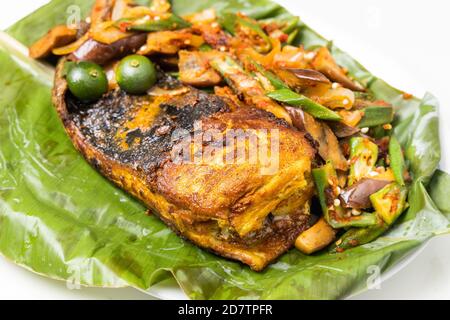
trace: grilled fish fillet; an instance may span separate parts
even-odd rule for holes
[[[141,96],[130,96],[118,89],[107,94],[100,100],[92,104],[80,102],[69,93],[63,73],[63,60],[57,67],[53,96],[54,104],[67,132],[75,146],[92,165],[111,181],[139,199],[148,207],[177,234],[197,245],[221,256],[241,261],[256,271],[262,270],[293,245],[297,236],[308,227],[310,199],[313,193],[313,185],[311,177],[311,164],[315,151],[303,133],[265,111],[247,106],[237,106],[226,99],[185,86],[159,71],[158,82],[149,95]],[[276,166],[267,171],[262,161],[250,161],[249,157],[235,152],[238,144],[226,144],[196,161],[192,161],[199,150],[194,138],[212,132],[224,138],[228,132],[270,132],[266,137],[277,134],[277,140],[252,139],[244,140],[245,150],[265,145],[266,149],[276,140],[278,146]],[[192,151],[190,157],[177,159],[175,150]],[[210,146],[221,139],[200,142],[201,147]],[[233,161],[221,161],[230,153]]]

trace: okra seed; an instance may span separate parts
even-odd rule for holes
[[[365,127],[361,129],[361,132],[364,134],[368,133],[369,129],[368,127]]]
[[[337,207],[338,205],[339,207],[341,203],[339,199],[335,199],[333,203],[335,207],[336,206]]]
[[[352,212],[351,212],[353,216],[357,216],[361,215],[361,212],[355,209],[352,209]]]

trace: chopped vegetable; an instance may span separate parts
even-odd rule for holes
[[[138,55],[132,55],[123,59],[118,65],[116,75],[117,82],[123,90],[131,94],[143,94],[155,84],[157,79],[156,70],[152,62],[146,57]]]
[[[30,57],[37,59],[44,58],[51,54],[53,49],[59,47],[64,46],[76,40],[77,30],[63,25],[55,27],[49,31],[46,35],[31,46],[29,50]]]
[[[378,146],[367,138],[355,137],[350,140],[350,171],[348,184],[351,186],[356,182],[367,176],[373,170],[378,158]]]
[[[386,224],[391,225],[401,214],[405,209],[407,193],[407,189],[403,187],[396,183],[391,183],[376,193],[370,196],[370,199],[374,208],[375,208],[377,214],[383,219]]]
[[[355,128],[357,128],[359,122],[361,121],[363,114],[360,110],[353,110],[349,111],[345,110],[341,110],[337,113],[342,117],[342,123],[343,123],[348,126]]]
[[[309,255],[322,249],[329,245],[335,238],[337,231],[330,226],[325,220],[324,218],[320,218],[312,227],[305,231],[300,234],[297,238],[295,244],[296,248],[302,252]]]
[[[344,209],[341,204],[338,198],[339,193],[338,184],[338,177],[331,163],[329,162],[324,166],[313,170],[313,176],[325,220],[334,228],[352,227],[362,227],[374,225],[377,221],[375,214],[366,213],[356,216],[351,214],[351,212]]]
[[[171,8],[171,4],[169,0],[152,0],[151,3],[150,10],[157,13],[162,13],[169,12]]]
[[[394,112],[392,106],[370,106],[363,109],[364,115],[361,120],[358,126],[361,128],[370,127],[374,127],[380,125],[386,124],[392,122],[394,117]]]
[[[163,18],[158,17],[158,20],[156,17],[152,20],[146,16],[142,18],[134,19],[121,19],[114,23],[118,28],[129,31],[143,31],[147,32],[168,31],[178,30],[188,28],[192,25],[180,17],[174,14],[169,14],[167,17]]]
[[[301,130],[305,130],[313,139],[317,144],[318,151],[321,158],[325,161],[331,161],[337,170],[347,171],[348,167],[347,161],[344,156],[338,140],[328,125],[323,122],[317,120],[312,116],[305,112],[300,108],[287,106],[285,107],[292,119],[292,123]]]
[[[324,120],[338,121],[342,118],[338,114],[324,107],[310,99],[300,94],[298,94],[293,91],[276,75],[270,71],[266,70],[263,66],[254,61],[250,61],[250,64],[259,72],[270,81],[271,85],[276,89],[272,92],[267,93],[267,96],[277,101],[281,102],[286,103],[293,106],[302,107],[303,110],[309,113],[316,118]]]
[[[298,25],[299,27],[300,18],[296,16],[296,17],[291,18],[286,24],[286,25],[282,30],[284,33],[289,34],[297,30]]]
[[[323,85],[321,86],[331,87],[331,83],[329,79],[321,73],[315,70],[309,69],[304,69],[286,68],[285,70],[292,73],[297,79],[296,84],[300,89],[304,89],[308,88]]]
[[[114,0],[114,5],[111,12],[111,19],[112,21],[116,21],[122,18],[126,15],[127,11],[131,9],[130,4],[131,6],[131,0]]]
[[[107,20],[110,20],[112,16],[112,5],[113,7],[115,1],[113,0],[96,0],[91,12],[90,19],[91,25],[94,26],[98,24]]]
[[[72,53],[82,46],[83,44],[89,40],[89,34],[84,34],[83,36],[76,40],[76,41],[60,47],[59,46],[57,47],[52,50],[52,54],[59,56],[71,54]]]
[[[213,9],[205,9],[205,10],[195,13],[191,14],[187,16],[183,16],[184,19],[188,21],[194,25],[208,25],[216,22],[217,18],[216,11]]]
[[[385,169],[384,167],[380,167],[382,168],[378,168],[377,167],[378,171],[372,171],[370,175],[372,179],[383,180],[393,182],[395,181],[395,178],[392,169],[390,168]]]
[[[323,105],[329,108],[334,109],[342,108],[348,110],[352,109],[355,99],[354,93],[350,90],[342,87],[332,88],[320,96],[318,100]]]
[[[309,62],[306,57],[307,53],[303,47],[297,47],[290,45],[286,45],[280,51],[275,53],[271,62],[274,67],[282,69],[310,69],[311,67]]]
[[[356,209],[360,210],[363,209],[367,209],[371,207],[370,196],[383,188],[387,185],[391,183],[390,181],[374,179],[370,178],[364,178],[359,181],[341,192],[339,196],[341,203],[345,208]]]
[[[376,224],[372,226],[365,228],[351,228],[346,232],[336,241],[334,246],[330,250],[331,252],[336,253],[340,253],[352,248],[368,243],[376,239],[384,233],[389,227],[382,219],[378,219]]]
[[[290,117],[288,112],[281,106],[265,95],[265,91],[258,81],[248,74],[244,70],[237,62],[227,55],[219,55],[211,58],[210,62],[211,66],[219,72],[233,89],[239,93],[243,94],[247,103],[256,107],[267,111],[282,119],[286,120],[288,123],[292,123],[291,117]]]
[[[222,26],[229,32],[244,41],[248,41],[259,53],[265,53],[269,52],[272,48],[272,42],[268,35],[266,34],[257,21],[254,20],[241,14],[228,13],[223,15],[221,22]]]
[[[306,112],[307,112],[316,118],[323,120],[338,121],[342,119],[338,114],[323,106],[302,95],[296,93],[289,89],[282,89],[277,91],[269,92],[267,96],[277,101],[289,104],[290,105],[300,107]]]
[[[250,64],[260,73],[270,81],[272,86],[277,90],[285,89],[289,90],[289,87],[276,75],[272,72],[265,69],[265,68],[255,61],[251,60],[249,60]]]
[[[69,89],[74,96],[83,101],[91,101],[99,99],[104,94],[108,91],[108,81],[105,73],[101,67],[91,62],[81,62],[76,64],[72,64],[69,69],[66,77]]]
[[[220,19],[220,23],[223,28],[224,29],[228,32],[233,35],[235,35],[236,29],[235,31],[237,20],[237,15],[233,13],[225,13],[221,15]]]
[[[149,33],[147,36],[147,43],[139,49],[138,54],[145,55],[157,54],[170,55],[175,55],[182,49],[195,49],[199,47],[205,43],[202,37],[194,34],[192,32],[185,30],[180,30],[178,31],[164,31]]]
[[[288,44],[292,44],[295,40],[299,34],[299,29],[294,30],[292,33],[290,33],[286,42]]]
[[[208,44],[205,43],[203,44],[199,47],[199,51],[203,52],[207,52],[212,50],[213,48]]]
[[[331,121],[327,123],[328,125],[336,136],[336,137],[340,138],[344,138],[352,136],[356,134],[360,131],[359,129],[348,125],[344,123],[342,122],[344,121],[339,122],[335,121]]]
[[[136,34],[117,41],[109,45],[98,42],[94,40],[90,39],[85,42],[71,54],[71,59],[79,61],[90,61],[102,65],[111,61],[112,59],[123,56],[130,53],[134,53],[140,47],[145,43],[146,38],[146,34]]]
[[[390,139],[389,146],[389,154],[390,166],[392,170],[396,180],[401,186],[405,185],[404,177],[403,177],[405,169],[405,162],[401,146],[396,137],[393,134]]]
[[[357,91],[363,91],[365,90],[363,86],[349,78],[340,66],[338,66],[335,60],[331,54],[327,47],[322,47],[317,51],[312,63],[313,67],[324,74],[332,80],[341,84],[345,87],[352,90]]]
[[[255,21],[246,17],[243,17],[239,15],[237,17],[237,28],[242,29],[246,36],[255,36],[261,38],[262,41],[256,41],[255,48],[259,53],[265,53],[269,52],[272,48],[271,40],[267,35],[262,29],[260,25]]]
[[[221,83],[222,79],[220,75],[211,67],[208,61],[211,56],[216,53],[212,51],[205,52],[195,51],[189,51],[183,50],[179,52],[179,69],[180,79],[183,83],[199,87],[209,87],[217,85]]]
[[[89,32],[89,38],[104,44],[111,44],[122,39],[133,35],[133,33],[127,32],[122,31],[115,27],[113,22],[109,21],[110,22],[103,22],[91,28]]]

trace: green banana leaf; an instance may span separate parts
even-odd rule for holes
[[[111,184],[87,164],[72,146],[51,104],[52,69],[30,59],[5,36],[0,37],[0,151],[0,253],[14,262],[35,272],[55,279],[79,281],[82,285],[112,287],[130,286],[144,290],[173,277],[191,299],[332,299],[343,298],[366,289],[374,265],[384,273],[428,239],[436,235],[449,232],[450,202],[447,196],[450,185],[450,176],[440,171],[436,171],[440,158],[440,149],[437,112],[438,102],[429,94],[422,99],[404,99],[402,93],[371,74],[348,55],[300,22],[296,41],[309,48],[321,45],[328,45],[339,63],[349,69],[354,77],[368,86],[375,96],[393,103],[398,109],[395,131],[406,151],[406,157],[414,178],[409,197],[409,209],[389,232],[371,243],[337,254],[323,252],[307,257],[293,249],[263,272],[257,273],[242,265],[210,254],[180,239],[155,217],[146,215],[146,209],[137,201]],[[66,22],[68,6],[77,5],[84,16],[94,1],[82,0],[54,0],[7,30],[8,34],[25,45],[29,45],[54,25]],[[292,16],[278,5],[267,0],[173,0],[174,11],[180,15],[214,6],[220,13],[242,10],[254,18],[290,20]]]

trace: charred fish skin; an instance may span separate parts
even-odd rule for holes
[[[256,271],[260,271],[293,246],[296,236],[308,227],[309,215],[309,200],[312,196],[313,186],[310,172],[314,151],[303,133],[293,128],[284,121],[263,110],[247,107],[232,110],[222,98],[188,87],[161,72],[153,94],[146,96],[130,96],[119,90],[111,91],[96,103],[88,104],[78,101],[67,91],[67,84],[63,76],[64,59],[58,66],[53,94],[54,104],[69,136],[78,150],[97,170],[114,183],[140,200],[154,212],[177,234],[199,246],[222,256],[243,262]],[[280,136],[280,169],[273,174],[265,176],[260,174],[258,165],[238,164],[217,167],[209,164],[174,163],[170,153],[180,142],[173,138],[173,133],[179,129],[194,136],[196,121],[202,121],[204,128],[214,128],[222,132],[232,129],[277,129]]]
[[[195,122],[218,112],[225,112],[229,110],[223,101],[214,96],[192,89],[176,99],[178,101],[187,101],[187,104],[177,108],[175,100],[163,102],[160,98],[155,100],[162,103],[157,106],[153,105],[151,100],[146,101],[136,97],[130,96],[119,90],[109,92],[104,98],[87,108],[75,98],[69,95],[67,99],[67,104],[70,110],[76,111],[71,114],[71,120],[80,130],[90,144],[95,145],[98,150],[115,160],[146,172],[153,167],[158,167],[170,159],[170,153],[176,142],[172,138],[174,131],[181,130],[192,132]],[[140,109],[146,107],[154,109],[137,116],[141,119],[136,116]],[[146,119],[150,119],[153,115],[153,123],[145,123]],[[132,121],[145,121],[138,126]],[[159,81],[159,85],[166,84]]]

